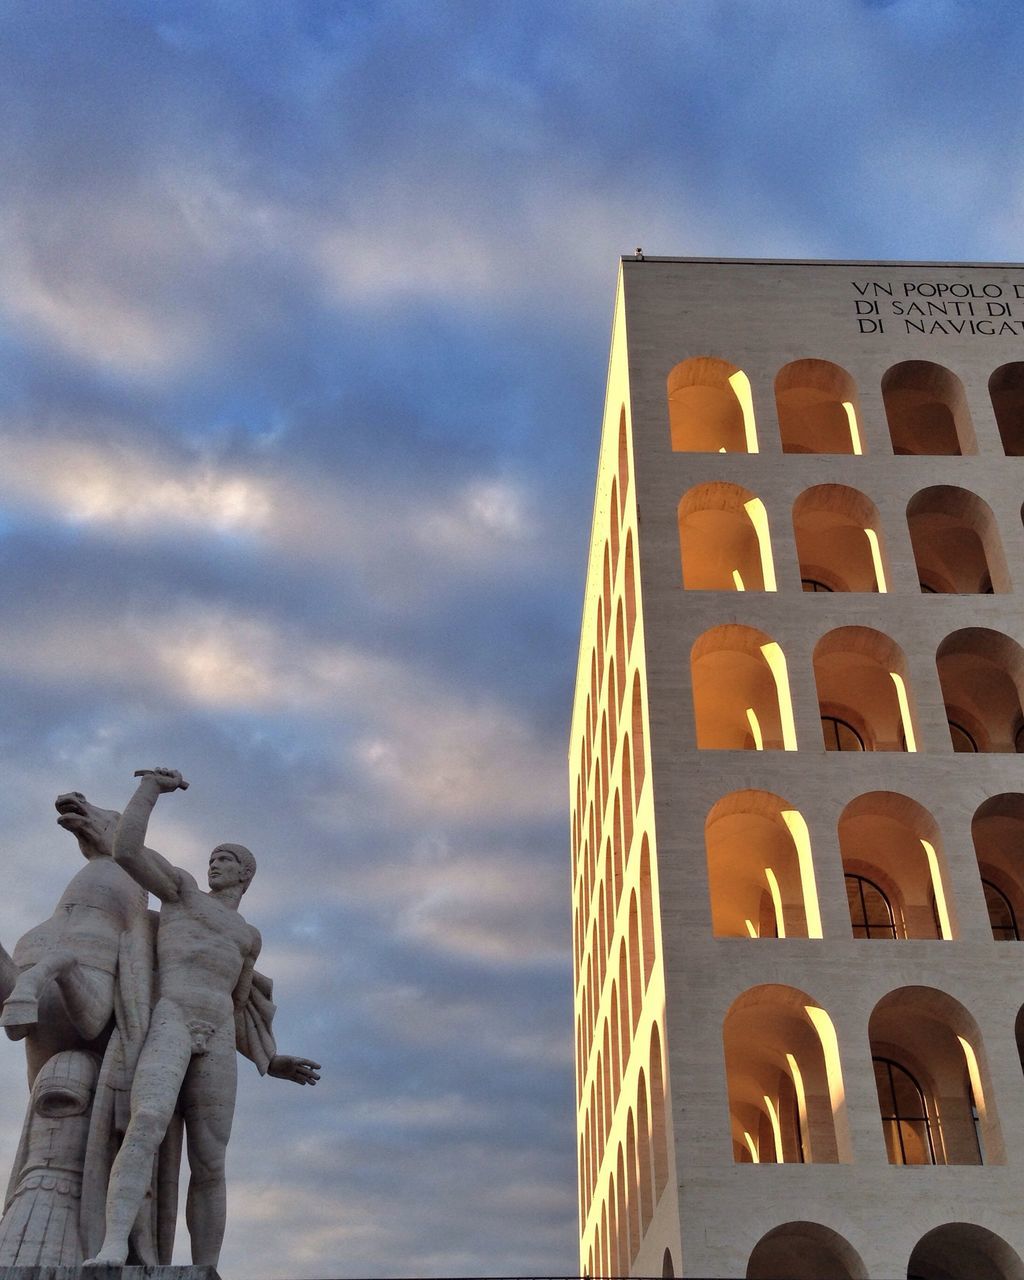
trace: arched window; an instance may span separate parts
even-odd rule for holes
[[[1021,940],[1015,912],[1008,896],[991,880],[983,878],[982,883],[987,908],[994,939],[999,940]]]
[[[945,1223],[930,1231],[920,1240],[911,1253],[907,1272],[908,1280],[934,1280],[937,1276],[943,1280],[1022,1280],[1024,1269],[1020,1257],[1002,1238],[985,1228],[966,1222]]]
[[[846,873],[845,880],[854,938],[896,938],[897,934],[893,910],[888,898],[880,886],[863,875]]]
[[[1024,690],[1024,650],[1017,641],[998,631],[979,627],[961,629],[946,637],[938,647],[936,658],[939,678],[955,751],[1016,752],[1016,737],[1024,716],[1022,697]],[[958,746],[957,730],[968,736],[974,745],[961,736]]]
[[[1006,1155],[983,1043],[978,1025],[960,1002],[934,987],[905,986],[889,993],[879,1001],[869,1018],[869,1033],[881,1118],[889,1160],[893,1164],[981,1165],[1006,1163]]]
[[[813,662],[826,748],[832,750],[916,751],[917,745],[912,718],[905,656],[892,639],[873,629],[861,626],[847,626],[831,631],[820,639],[814,649]]]
[[[941,834],[932,816],[912,798],[892,792],[867,792],[845,806],[838,823],[839,841],[850,899],[851,919],[856,937],[929,939],[952,938],[953,928],[945,882],[945,859]],[[859,900],[863,888],[864,904]]]
[[[783,451],[787,453],[825,453],[858,454],[863,452],[858,423],[856,387],[850,375],[836,364],[820,359],[801,359],[786,365],[776,377],[775,392]]]
[[[705,834],[713,934],[719,937],[822,937],[809,830],[801,814],[782,797],[766,791],[745,790],[727,794],[712,807],[705,822]]]
[[[806,490],[794,501],[792,512],[794,532],[804,590],[819,591],[883,592],[887,590],[884,538],[878,509],[863,493],[848,486],[821,483]]]
[[[758,448],[749,380],[741,370],[724,360],[708,356],[689,358],[673,368],[668,379],[668,404],[672,449],[676,451],[758,453]]]
[[[834,1027],[828,1015],[809,995],[795,988],[772,984],[751,988],[733,1002],[725,1018],[723,1033],[734,1158],[737,1163],[844,1163],[853,1159],[839,1051]]]
[[[1024,456],[1024,362],[1017,361],[1003,365],[994,372],[989,381],[989,391],[1004,451],[1007,456]]]
[[[972,821],[972,836],[993,936],[997,940],[1020,940],[1020,922],[1024,917],[1024,795],[1017,793],[1005,793],[988,798],[976,811]]]
[[[974,433],[962,385],[957,377],[944,367],[927,361],[907,361],[890,368],[882,379],[882,393],[894,453],[916,455],[951,455],[972,454],[976,452]]]
[[[923,1090],[912,1074],[892,1059],[875,1056],[873,1060],[876,1084],[889,1162],[898,1165],[935,1165],[936,1159],[930,1120]]]
[[[797,745],[785,656],[779,645],[763,632],[735,623],[713,628],[697,638],[691,649],[691,670],[697,745],[702,749],[795,750]]]
[[[783,1224],[768,1231],[757,1243],[750,1256],[745,1273],[746,1280],[775,1280],[779,1277],[813,1277],[818,1280],[866,1280],[868,1273],[860,1257],[845,1239],[828,1227],[810,1221],[796,1221]]]
[[[713,482],[694,487],[685,494],[678,506],[678,522],[683,579],[685,589],[757,591],[776,589],[776,585],[767,516],[763,502],[748,490],[731,483]]]
[[[998,582],[1001,591],[1009,589],[1009,576],[994,516],[986,502],[968,490],[948,484],[920,490],[907,504],[907,520],[921,588],[928,593],[984,594],[993,593],[993,577]]]

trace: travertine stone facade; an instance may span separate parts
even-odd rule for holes
[[[591,1275],[921,1277],[936,1280],[1024,1277],[1024,1079],[1018,1047],[1024,997],[1024,707],[1024,267],[875,263],[728,262],[649,258],[622,262],[616,305],[570,749],[581,1268]]]

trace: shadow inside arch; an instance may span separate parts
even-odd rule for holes
[[[751,1254],[746,1271],[746,1280],[830,1280],[867,1280],[868,1272],[856,1250],[838,1233],[822,1224],[805,1221],[796,1221],[775,1227],[760,1238]]]

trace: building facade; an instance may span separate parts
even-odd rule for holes
[[[1024,945],[1024,553],[1024,266],[624,259],[619,274],[570,745],[580,1272],[598,1275],[988,1280],[1024,1277]]]

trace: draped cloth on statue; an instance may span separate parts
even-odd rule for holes
[[[79,1233],[84,1257],[96,1256],[105,1236],[106,1194],[111,1169],[128,1125],[132,1082],[157,996],[156,937],[159,921],[157,912],[144,912],[120,935],[114,1003],[114,1022],[100,1065],[89,1120],[81,1182]],[[182,1143],[182,1119],[176,1113],[155,1161],[151,1186],[132,1231],[130,1259],[147,1266],[170,1265],[174,1240]],[[264,1075],[276,1051],[272,1028],[274,1010],[271,981],[256,972],[247,1002],[235,1012],[236,1047]],[[31,1117],[30,1109],[11,1175],[4,1212],[18,1192],[30,1153]]]
[[[249,998],[241,1008],[235,1009],[236,1049],[255,1064],[261,1076],[266,1074],[270,1061],[278,1053],[272,1030],[272,1022],[277,1009],[272,1000],[273,981],[254,970]]]

